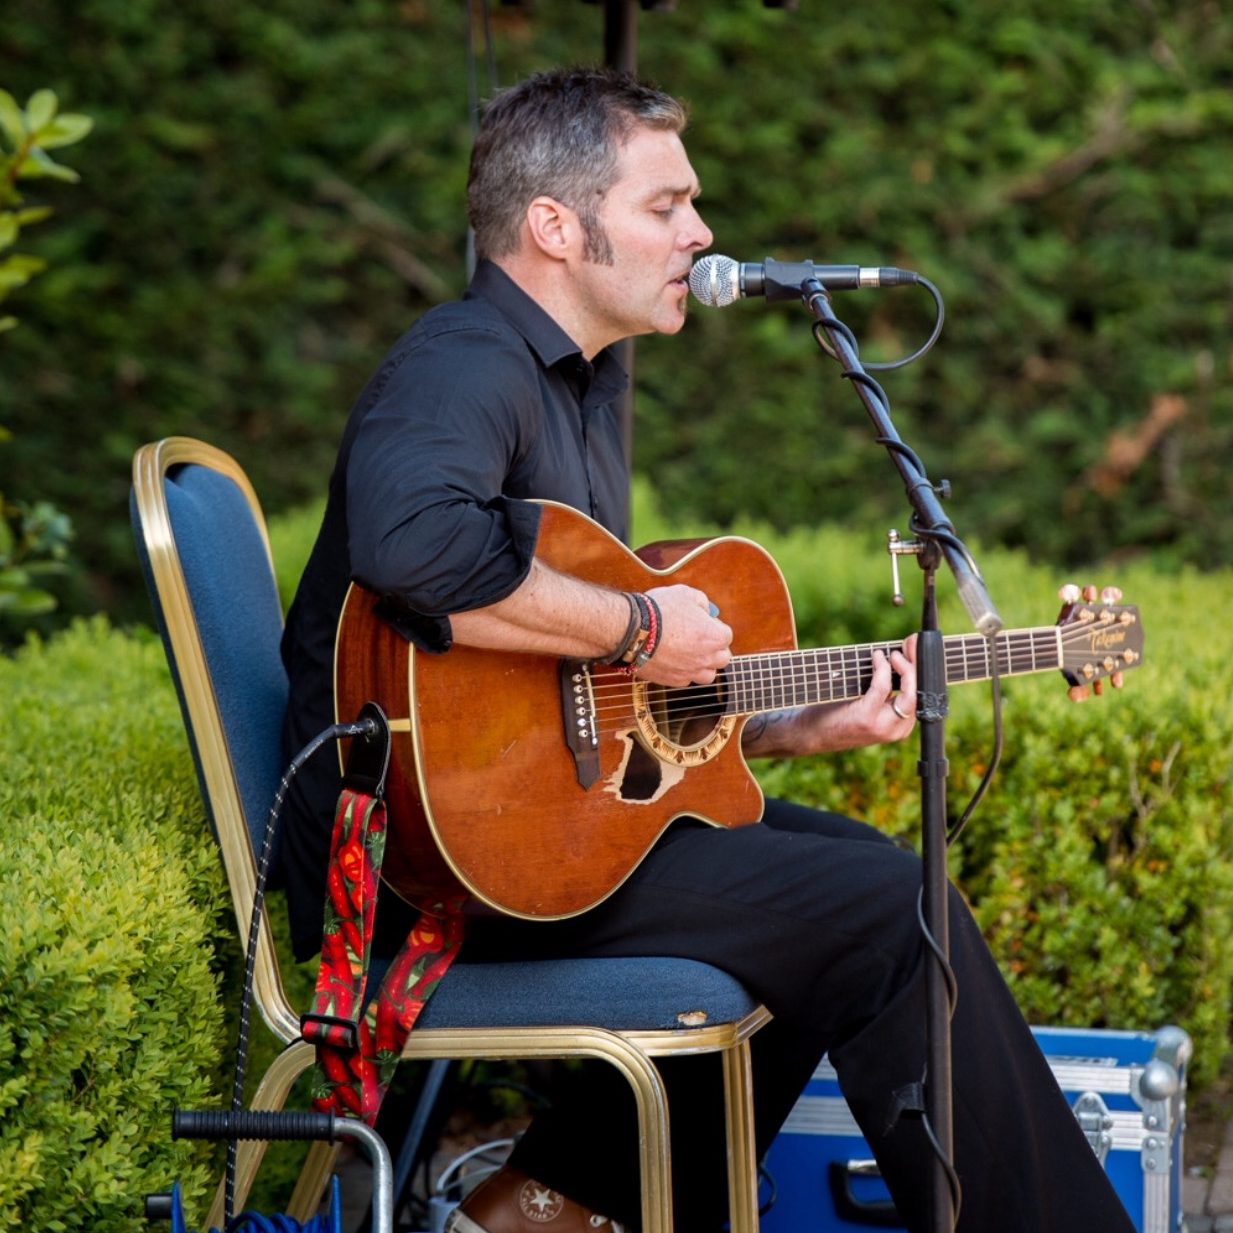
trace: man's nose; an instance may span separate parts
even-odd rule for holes
[[[713,242],[714,236],[703,220],[699,212],[691,205],[690,209],[692,217],[690,226],[687,230],[687,247],[702,249],[709,248]]]

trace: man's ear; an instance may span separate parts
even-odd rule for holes
[[[526,220],[531,240],[536,247],[548,257],[558,260],[567,258],[581,241],[581,228],[576,214],[571,208],[548,196],[541,196],[534,199],[527,208]]]

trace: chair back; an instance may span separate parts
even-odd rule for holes
[[[175,683],[206,806],[223,856],[241,939],[247,938],[256,884],[256,862],[283,770],[281,735],[289,688],[280,653],[283,618],[264,519],[258,499],[242,469],[229,455],[200,441],[175,436],[143,447],[135,454],[130,506],[137,546],[155,614]],[[283,993],[267,925],[263,921],[255,974],[254,997],[271,1028],[286,1041],[298,1036],[298,1022]]]

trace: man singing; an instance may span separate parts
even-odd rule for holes
[[[344,433],[321,532],[288,619],[283,652],[293,685],[286,746],[293,753],[331,722],[334,635],[346,589],[353,579],[383,596],[418,650],[448,655],[453,644],[629,664],[642,680],[669,686],[710,683],[729,664],[732,631],[701,590],[677,583],[634,596],[552,570],[535,557],[542,499],[568,504],[624,538],[629,484],[615,404],[627,381],[609,348],[623,337],[682,329],[691,261],[713,241],[695,206],[700,187],[682,141],[687,115],[678,100],[622,74],[593,69],[545,72],[501,94],[488,106],[472,157],[468,202],[480,264],[463,300],[431,310],[393,346],[355,405]],[[918,858],[859,821],[770,800],[760,824],[728,829],[678,819],[616,893],[582,915],[552,922],[486,916],[470,923],[459,962],[541,957],[671,955],[697,959],[732,972],[775,1016],[752,1040],[758,1149],[766,1149],[825,1052],[909,1229],[926,1230],[933,1157],[919,1116],[895,1116],[897,1094],[921,1081],[925,1065],[924,950],[915,907],[922,880]],[[963,1186],[960,1233],[1130,1233],[1132,1226],[1057,1086],[958,893],[951,893],[951,959],[960,988],[954,1022],[955,1164]],[[634,1113],[628,1091],[601,1066],[532,1123],[508,1162],[453,1214],[453,1233],[530,1233],[550,1210],[552,1233],[636,1226],[640,1211]],[[869,690],[852,703],[793,709],[749,720],[742,735],[746,757],[812,755],[906,738],[916,722],[914,646],[876,656]],[[720,1231],[727,1213],[719,1081],[703,1058],[664,1066],[671,1097],[676,1221],[683,1230]],[[315,759],[295,783],[285,851],[296,955],[304,959],[320,947],[324,880],[339,780],[328,759]],[[407,926],[388,894],[380,909],[385,946],[396,946]]]

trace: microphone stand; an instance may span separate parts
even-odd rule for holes
[[[902,441],[892,422],[886,395],[861,365],[852,331],[834,316],[828,292],[815,277],[801,283],[802,300],[815,316],[814,332],[819,342],[843,367],[843,376],[851,380],[876,429],[876,442],[885,446],[901,476],[912,511],[910,527],[919,544],[914,550],[924,575],[921,629],[917,643],[918,711],[921,756],[917,767],[922,784],[922,837],[923,881],[920,912],[929,951],[926,984],[927,1066],[925,1088],[926,1133],[931,1137],[935,1159],[930,1196],[933,1233],[952,1233],[957,1216],[958,1186],[953,1167],[953,1105],[950,1022],[956,989],[949,963],[948,881],[947,873],[945,720],[948,712],[943,638],[938,625],[936,573],[943,559],[953,572],[961,598],[977,630],[991,639],[1003,626],[973,559],[942,512],[938,491],[930,481],[918,456]],[[817,331],[825,333],[830,348],[821,342]]]

